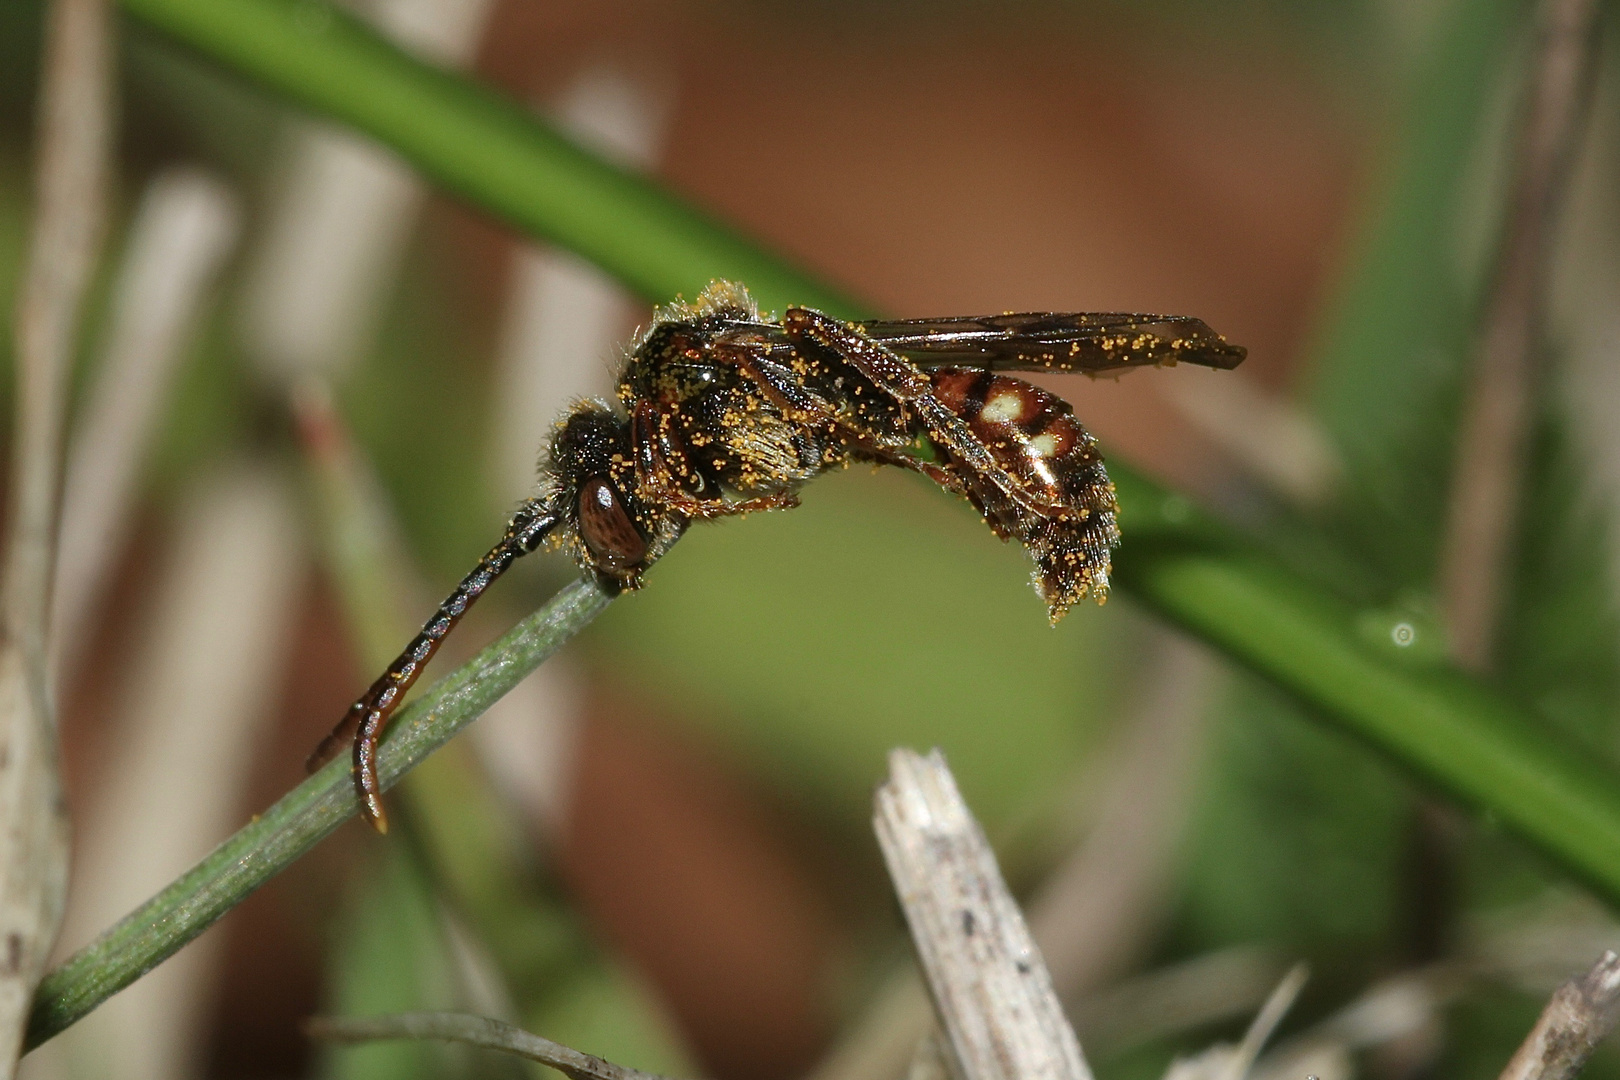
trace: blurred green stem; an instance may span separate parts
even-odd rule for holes
[[[1366,634],[1370,619],[1299,579],[1251,543],[1206,519],[1186,501],[1115,464],[1127,541],[1117,565],[1120,586],[1459,799],[1495,817],[1615,903],[1620,903],[1620,774],[1556,740],[1536,717],[1485,686],[1391,644],[1391,626]],[[521,109],[464,80],[409,58],[345,14],[312,0],[121,0],[125,9],[159,30],[299,103],[376,137],[453,192],[531,233],[569,247],[613,273],[646,296],[663,299],[719,276],[746,281],[769,306],[806,302],[840,314],[856,314],[856,306],[697,213],[657,187],[594,159]],[[57,1032],[174,950],[354,811],[345,768],[335,764],[302,786],[174,885],[46,979],[36,1006],[31,1042]],[[503,692],[601,608],[606,599],[587,586],[574,586],[475,661],[437,685],[404,715],[384,754],[390,782]]]
[[[651,301],[665,303],[679,291],[693,295],[716,276],[744,281],[766,305],[804,304],[853,316],[854,304],[668,192],[585,151],[536,119],[532,111],[500,98],[472,81],[409,56],[342,10],[316,0],[124,0],[123,9],[296,102],[343,121],[378,140],[437,183],[528,232],[580,252]]]
[[[1433,656],[1435,628],[1413,625],[1392,614],[1358,611],[1305,583],[1246,541],[1194,511],[1183,498],[1127,474],[1116,477],[1122,503],[1131,509],[1129,541],[1119,560],[1115,578],[1130,594],[1291,692],[1321,715],[1338,722],[1441,790],[1509,827],[1596,890],[1611,904],[1620,904],[1620,776],[1598,756],[1569,745],[1522,707]]]
[[[201,863],[48,975],[39,987],[26,1041],[34,1047],[67,1027],[191,940],[236,904],[356,813],[358,807],[346,756],[325,766],[220,846]],[[402,710],[382,743],[381,774],[384,787],[390,787],[507,692],[605,608],[609,598],[593,585],[581,582],[569,586],[468,663],[436,683]]]

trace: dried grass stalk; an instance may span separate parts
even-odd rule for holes
[[[47,620],[60,466],[59,457],[67,384],[81,307],[103,231],[110,120],[109,19],[106,0],[54,0],[48,15],[39,133],[35,224],[17,313],[18,417],[12,456],[12,502],[0,595],[0,784],[0,958],[0,1079],[12,1076],[34,989],[59,928],[65,894],[69,837],[57,766],[55,721],[47,672]]]
[[[1585,976],[1567,982],[1555,991],[1535,1026],[1501,1075],[1500,1080],[1568,1080],[1579,1072],[1603,1038],[1612,1031],[1620,1014],[1620,956],[1607,950]]]
[[[890,755],[890,780],[876,792],[874,823],[889,871],[908,923],[946,1041],[951,1070],[962,1080],[1092,1080],[1078,1042],[1065,1016],[1040,953],[1004,881],[984,833],[963,800],[939,750],[925,757],[905,749]]]

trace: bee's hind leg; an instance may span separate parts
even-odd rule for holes
[[[1041,517],[1062,517],[1068,509],[1040,500],[998,462],[990,449],[974,433],[970,427],[935,395],[931,380],[921,369],[890,349],[861,335],[857,327],[808,308],[789,308],[784,314],[781,325],[792,339],[806,340],[831,350],[874,385],[917,415],[929,433],[951,456],[954,466],[973,478],[966,480],[969,487],[989,487],[1014,504]]]

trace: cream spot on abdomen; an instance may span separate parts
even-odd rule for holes
[[[1056,456],[1060,448],[1060,441],[1054,434],[1047,432],[1033,437],[1028,440],[1029,451],[1032,456],[1046,458]]]
[[[980,412],[979,419],[994,423],[1013,423],[1022,419],[1026,411],[1025,401],[1020,393],[1005,391],[987,399]]]

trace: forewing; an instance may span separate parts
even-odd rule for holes
[[[1246,356],[1245,348],[1230,344],[1201,320],[1192,317],[1131,313],[1012,313],[992,316],[868,322],[855,324],[864,335],[906,356],[922,367],[957,366],[1026,371],[1046,370],[1099,373],[1149,365],[1166,365],[1183,362],[1223,369],[1235,368]]]

